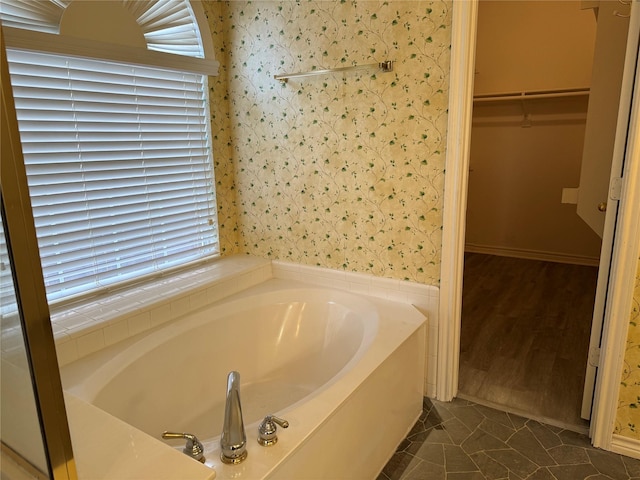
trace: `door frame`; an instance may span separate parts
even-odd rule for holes
[[[610,350],[603,347],[606,345],[604,324],[607,317],[613,314],[607,310],[608,302],[622,289],[623,293],[627,285],[615,284],[622,273],[618,269],[620,262],[613,263],[614,253],[633,255],[628,248],[619,253],[614,249],[621,236],[623,241],[630,233],[623,230],[628,227],[626,216],[628,209],[628,198],[623,202],[615,201],[608,198],[607,203],[613,208],[605,217],[603,237],[598,276],[598,287],[596,295],[589,348],[590,359],[587,363],[587,368],[583,396],[582,417],[590,419],[590,414],[596,399],[597,370],[601,368],[600,361],[601,354],[607,355]],[[637,158],[632,154],[633,138],[628,146],[626,141],[631,138],[637,126],[637,113],[632,112],[633,91],[640,92],[633,79],[638,80],[636,72],[638,68],[638,43],[640,35],[640,10],[636,7],[630,20],[628,30],[627,50],[625,54],[625,68],[621,84],[618,119],[611,165],[611,178],[618,177],[629,181],[633,176],[633,158]],[[608,335],[613,334],[619,325],[607,324],[611,330]],[[638,261],[628,258],[623,261],[635,265]],[[613,401],[617,401],[617,392],[615,385],[611,385],[616,397]],[[627,192],[632,191],[633,186],[624,186]],[[621,323],[624,335],[628,325]],[[616,309],[620,306],[615,303],[611,306]],[[624,316],[622,311],[616,314]],[[619,372],[616,382],[620,380]],[[635,275],[631,285],[635,283]]]
[[[458,393],[458,384],[466,212],[474,78],[478,0],[453,1],[452,20],[451,61],[449,96],[449,109],[443,219],[438,341],[438,359],[436,379],[436,399],[450,402]],[[629,133],[626,147],[622,194],[616,224],[617,232],[612,251],[611,278],[607,291],[608,299],[605,311],[599,370],[596,384],[590,432],[594,446],[609,450],[617,448],[613,441],[613,433],[621,374],[640,244],[640,65],[636,63],[635,80],[635,96],[632,100]],[[640,8],[640,0],[633,0],[634,9]]]

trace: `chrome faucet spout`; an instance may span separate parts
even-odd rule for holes
[[[240,375],[236,370],[229,373],[227,380],[227,389],[225,411],[223,430],[220,443],[221,449],[221,460],[225,463],[236,464],[241,462],[247,457],[246,442],[246,435],[243,422],[242,411],[240,399]]]

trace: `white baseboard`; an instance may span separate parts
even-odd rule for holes
[[[633,458],[640,459],[640,440],[630,438],[615,434],[613,434],[612,438],[611,447],[611,451]]]
[[[493,255],[525,259],[546,261],[589,266],[599,266],[599,257],[592,257],[576,255],[571,255],[553,252],[548,252],[504,247],[480,245],[468,243],[465,246],[465,252],[486,254]]]

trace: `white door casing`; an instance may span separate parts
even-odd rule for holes
[[[625,106],[629,112],[627,132],[621,130],[616,134],[621,137],[621,141],[617,141],[614,153],[614,162],[617,152],[623,159],[620,192],[611,259],[610,281],[607,287],[598,375],[596,381],[590,431],[593,445],[600,448],[617,451],[640,458],[640,451],[619,450],[614,443],[613,433],[617,412],[619,391],[628,331],[633,293],[640,249],[640,61],[638,49],[640,38],[640,0],[633,0],[629,38],[635,42],[633,48],[629,48],[627,54],[635,68],[626,69],[624,82],[633,82],[633,87],[622,93],[628,98],[621,100],[621,107]],[[620,123],[626,120],[618,118]]]
[[[599,19],[605,13],[624,22],[620,28],[628,32],[619,92],[615,91],[617,119],[613,123],[615,128],[609,167],[608,162],[604,161],[603,171],[598,173],[608,179],[604,186],[604,199],[607,203],[607,210],[603,220],[602,246],[598,274],[598,284],[593,312],[589,350],[589,356],[586,367],[581,413],[582,418],[590,419],[593,401],[597,369],[600,359],[602,333],[609,278],[612,267],[612,257],[616,225],[620,199],[617,185],[621,184],[620,179],[623,173],[624,156],[630,117],[629,116],[632,101],[633,85],[637,57],[640,23],[640,8],[635,8],[633,19],[614,16],[611,11],[600,12]],[[592,203],[596,201],[595,188],[590,197]],[[596,166],[589,175],[593,175],[598,168]],[[585,139],[585,148],[589,147]]]
[[[442,242],[438,340],[436,383],[436,399],[444,401],[451,401],[457,393],[458,385],[460,330],[462,299],[462,279],[464,256],[466,211],[470,148],[477,22],[478,0],[453,1],[452,24],[451,69],[450,75],[448,121],[446,154]]]

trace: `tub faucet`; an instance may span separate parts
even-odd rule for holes
[[[186,439],[186,444],[182,452],[202,463],[206,460],[204,456],[204,449],[202,444],[195,435],[188,433],[183,433],[171,432],[165,431],[162,435],[163,439]]]
[[[223,430],[220,442],[221,450],[221,459],[224,463],[235,464],[242,462],[247,457],[246,442],[246,436],[243,421],[240,397],[240,373],[233,371],[228,374],[227,383],[227,390]]]
[[[276,424],[284,428],[289,428],[289,422],[274,415],[267,415],[258,427],[258,436],[257,441],[262,446],[271,446],[278,442]]]

